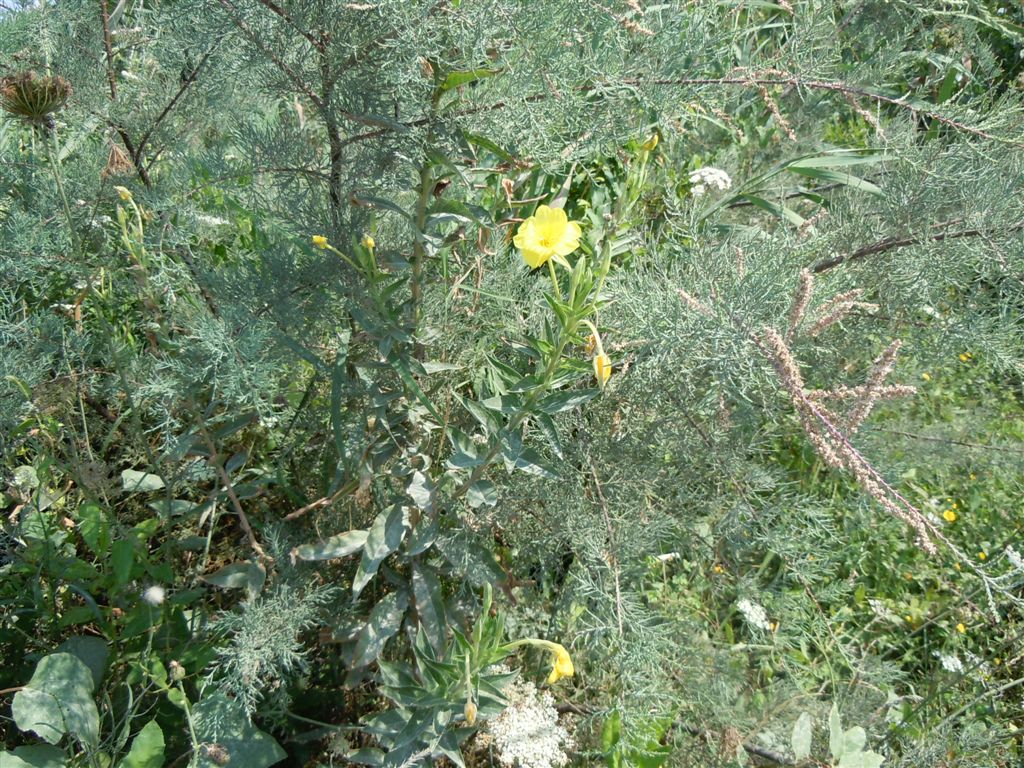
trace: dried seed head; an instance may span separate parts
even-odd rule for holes
[[[0,78],[0,107],[7,112],[34,125],[47,126],[52,125],[52,115],[64,107],[73,92],[70,82],[59,76],[38,76],[34,71],[27,71]]]

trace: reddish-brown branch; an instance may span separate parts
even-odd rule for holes
[[[811,269],[815,273],[822,273],[845,263],[856,261],[892,250],[926,242],[939,242],[947,240],[981,236],[992,236],[1024,230],[1024,221],[1020,221],[1004,229],[985,230],[976,228],[946,232],[940,232],[924,237],[905,236],[901,237],[890,237],[862,247],[849,254],[836,256],[818,263]]]

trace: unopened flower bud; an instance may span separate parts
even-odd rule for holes
[[[126,187],[120,186],[115,186],[114,188],[117,192],[121,200],[125,202],[128,202],[132,200],[132,194]]]
[[[186,672],[183,666],[176,660],[172,660],[169,665],[169,673],[172,681],[178,682],[184,679],[186,675]]]
[[[372,251],[375,247],[375,240],[369,235],[364,235],[361,242],[364,247]]]
[[[476,704],[471,699],[466,702],[464,709],[464,714],[467,725],[474,725],[477,717],[478,710]]]

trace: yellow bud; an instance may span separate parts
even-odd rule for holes
[[[313,235],[312,238],[312,243],[316,246],[321,249],[326,249],[328,246],[328,240],[325,236],[319,235]]]
[[[958,623],[956,626],[957,631],[960,633],[965,633],[966,631],[966,626],[962,623]]]
[[[375,247],[375,240],[369,235],[364,235],[361,242],[364,247],[372,251]]]
[[[115,186],[114,188],[117,192],[119,196],[122,201],[127,202],[132,200],[132,193],[126,188],[122,186]]]
[[[474,725],[477,715],[478,709],[474,702],[471,699],[466,702],[464,709],[464,715],[467,725]]]
[[[593,365],[595,376],[600,386],[603,388],[611,376],[612,368],[612,364],[610,359],[606,354],[600,353],[593,357]]]
[[[921,374],[922,381],[923,380],[927,382],[931,380],[931,377],[929,373],[925,372]]]
[[[648,152],[653,151],[658,144],[659,140],[659,136],[657,133],[653,133],[642,145],[642,149]]]

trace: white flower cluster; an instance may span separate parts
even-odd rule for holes
[[[937,659],[938,658],[943,668],[947,671],[954,673],[962,673],[964,669],[962,661],[955,655],[951,655],[937,652],[933,653]]]
[[[747,623],[753,627],[767,631],[771,631],[771,625],[767,617],[766,611],[762,606],[744,598],[737,601],[736,606],[743,616]]]
[[[498,716],[488,721],[487,729],[502,765],[508,768],[557,768],[566,764],[569,758],[565,750],[572,747],[572,738],[566,729],[559,724],[554,699],[548,691],[538,692],[534,683],[515,682],[508,688],[509,706]]]
[[[1005,553],[1009,561],[1014,568],[1019,571],[1024,571],[1024,560],[1020,554],[1011,546],[1006,546]]]
[[[691,186],[691,192],[694,197],[703,196],[708,190],[713,188],[722,191],[729,189],[732,185],[732,181],[729,175],[723,170],[711,167],[706,167],[694,171],[689,174],[689,179]]]

